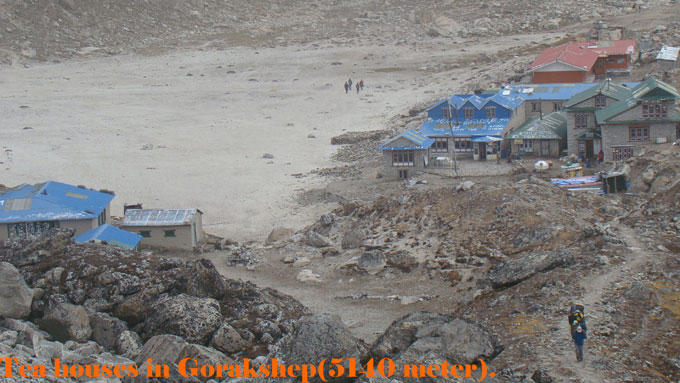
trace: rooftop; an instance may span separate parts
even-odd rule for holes
[[[561,139],[566,138],[567,130],[567,122],[566,113],[562,111],[558,112],[554,112],[546,115],[541,119],[540,117],[533,117],[512,132],[507,138],[512,139]]]
[[[52,181],[33,185],[23,184],[11,189],[0,195],[0,223],[30,222],[43,221],[91,219],[98,217],[115,196],[111,193],[102,192]]]
[[[529,67],[530,71],[538,70],[553,63],[559,62],[580,70],[589,71],[593,66],[599,57],[603,56],[632,54],[635,50],[635,40],[603,40],[601,41],[583,41],[566,43],[558,46],[545,49],[532,63]]]
[[[630,97],[632,93],[631,88],[615,83],[608,79],[598,84],[597,84],[573,96],[565,105],[567,108],[578,104],[600,94],[604,95],[619,101]]]
[[[125,212],[125,214],[122,226],[178,226],[191,224],[195,215],[202,212],[197,209],[130,209]]]
[[[434,140],[425,136],[417,131],[409,129],[397,136],[389,140],[384,144],[377,149],[382,150],[417,150],[426,149],[430,147],[434,142]],[[413,145],[397,145],[399,146],[391,145],[395,142],[401,138],[403,138],[413,143]]]
[[[108,224],[104,224],[79,235],[74,238],[75,242],[84,243],[92,241],[99,242],[105,242],[127,249],[134,249],[142,238],[142,236],[137,234],[131,233]]]
[[[419,129],[420,133],[428,137],[451,137],[451,129],[455,136],[501,136],[510,119],[493,119],[467,119],[457,124],[452,123],[452,130],[449,126],[449,120],[443,119],[433,120],[435,119],[429,119],[423,123]]]
[[[657,61],[658,60],[677,61],[680,51],[680,47],[674,47],[663,45],[656,57]]]

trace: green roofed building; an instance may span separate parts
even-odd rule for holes
[[[532,117],[519,127],[505,137],[510,141],[512,153],[524,156],[558,157],[563,149],[566,147],[567,129],[567,122],[566,113],[562,111],[560,112],[555,112],[542,116]]]
[[[620,161],[632,157],[642,144],[657,143],[675,141],[680,135],[680,115],[677,110],[675,103],[680,96],[674,87],[654,78],[648,78],[632,89],[629,97],[613,103],[595,111],[595,123],[601,134],[602,147],[605,161]]]

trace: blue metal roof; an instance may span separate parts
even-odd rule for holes
[[[134,249],[142,238],[142,236],[137,234],[132,233],[104,223],[103,225],[88,231],[75,237],[74,240],[79,243],[84,243],[92,241],[103,241],[127,249]]]
[[[510,119],[497,119],[469,119],[462,121],[457,124],[453,123],[453,134],[456,136],[501,136]],[[430,118],[420,126],[419,132],[423,135],[429,137],[451,137],[451,132],[449,125],[449,120],[445,119],[434,120]]]
[[[493,101],[502,106],[509,109],[515,109],[523,103],[524,99],[516,96],[518,95],[510,96],[501,95],[500,93],[497,94],[464,94],[452,95],[447,99],[440,100],[428,108],[428,111],[435,108],[448,101],[457,110],[461,109],[466,103],[470,102],[476,109],[481,110],[489,101]]]
[[[498,92],[499,95],[513,97],[520,97],[526,100],[568,100],[573,96],[598,84],[592,83],[568,83],[564,84],[515,84],[507,85]],[[622,83],[627,87],[632,88],[638,84],[636,81],[631,83]]]
[[[109,204],[115,196],[111,194],[82,188],[53,181],[33,185],[23,184],[0,195],[0,223],[2,223],[89,219],[96,218]]]
[[[427,149],[434,143],[434,139],[429,138],[414,130],[409,129],[401,134],[391,139],[377,149],[382,150],[410,150]],[[404,138],[413,143],[415,145],[403,146],[391,146],[390,144],[401,138]]]
[[[472,137],[470,141],[473,142],[485,142],[485,143],[502,141],[502,138],[501,138],[497,136],[479,136],[475,137]]]

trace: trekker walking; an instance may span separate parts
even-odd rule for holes
[[[360,84],[358,83],[356,83],[356,90],[357,94],[359,94],[360,88]]]
[[[587,328],[583,312],[584,312],[584,306],[582,305],[572,304],[568,318],[570,326],[572,339],[574,340],[577,363],[583,361],[583,352],[584,342],[587,337]]]
[[[345,90],[346,94],[347,94],[350,88],[347,82],[345,82],[344,85]]]
[[[349,79],[348,80],[349,89],[353,88],[352,87],[353,82],[352,82],[351,78]]]
[[[363,90],[364,86],[364,82],[362,78],[359,83],[360,85],[361,90]]]
[[[600,164],[603,162],[604,154],[602,149],[601,148],[598,154],[598,160]]]

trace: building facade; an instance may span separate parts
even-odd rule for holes
[[[680,115],[675,107],[676,100],[680,97],[675,88],[655,78],[648,78],[633,89],[630,97],[614,103],[610,106],[595,111],[596,122],[601,131],[604,157],[605,161],[620,161],[630,158],[639,150],[640,146],[651,143],[667,142],[676,140],[680,134]]]
[[[431,149],[436,140],[425,136],[416,131],[410,129],[391,139],[377,149],[383,151],[383,160],[384,176],[390,179],[407,179],[423,171],[429,165]],[[440,149],[446,149],[446,142],[440,141],[438,143]]]
[[[126,211],[121,229],[141,235],[141,245],[169,249],[192,250],[203,237],[202,220],[202,212],[197,209],[130,209]]]

